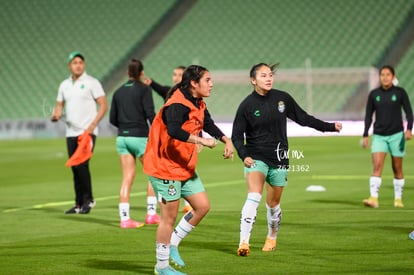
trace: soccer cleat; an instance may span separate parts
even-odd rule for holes
[[[180,255],[178,251],[178,248],[179,247],[170,245],[170,259],[171,263],[172,263],[176,266],[180,268],[184,267],[186,265],[180,256]]]
[[[248,244],[244,242],[243,243],[239,245],[239,247],[237,251],[237,255],[240,256],[248,256],[250,251],[249,244]]]
[[[144,223],[149,224],[159,224],[160,222],[160,217],[156,214],[152,215],[148,215],[147,213],[146,218],[146,222]]]
[[[276,248],[276,239],[271,239],[268,237],[267,237],[264,245],[262,249],[262,251],[267,251],[265,252],[274,251]]]
[[[191,211],[192,209],[193,208],[189,205],[185,205],[182,210],[183,213],[186,213]]]
[[[120,228],[139,228],[144,226],[144,223],[132,220],[133,219],[129,219],[127,220],[121,221],[120,224]]]
[[[412,240],[414,240],[414,231],[413,231],[409,234],[409,238]]]
[[[64,212],[66,214],[78,214],[80,210],[80,207],[79,206],[75,206],[69,209]]]
[[[368,207],[374,208],[378,208],[379,207],[378,198],[372,197],[367,198],[369,199],[364,199],[363,202],[364,205]]]
[[[163,269],[159,269],[155,266],[154,270],[154,274],[157,275],[186,275],[186,273],[182,273],[182,272],[176,270],[170,266],[167,267]]]
[[[395,199],[394,202],[394,207],[399,208],[403,208],[404,206],[404,205],[401,199]]]

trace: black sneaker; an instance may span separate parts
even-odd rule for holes
[[[89,202],[89,206],[90,208],[94,208],[96,204],[97,203],[93,200]]]
[[[94,201],[90,201],[90,202],[85,204],[80,208],[79,213],[82,214],[88,214],[92,208],[96,205],[96,202]]]
[[[80,210],[79,206],[75,206],[69,209],[64,212],[66,214],[76,214],[80,213],[81,208]]]

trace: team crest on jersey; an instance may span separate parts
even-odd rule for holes
[[[397,98],[395,94],[393,94],[391,98],[391,99],[393,102],[397,101]]]
[[[278,109],[280,113],[283,113],[285,110],[285,105],[284,101],[279,101],[278,104]]]
[[[170,185],[168,188],[168,194],[172,196],[175,196],[177,193],[177,191],[175,187],[173,186],[175,185]]]

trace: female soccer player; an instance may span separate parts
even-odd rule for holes
[[[113,96],[110,113],[110,123],[118,128],[118,135],[116,141],[117,150],[119,155],[123,175],[120,193],[119,209],[120,217],[120,228],[137,228],[143,226],[144,223],[130,219],[130,205],[129,201],[131,188],[136,174],[136,157],[142,162],[143,155],[145,150],[149,129],[149,125],[153,120],[155,115],[152,94],[148,86],[144,85],[141,81],[143,74],[143,65],[141,61],[132,58],[128,66],[128,73],[129,79],[126,83],[116,90]],[[157,201],[153,189],[148,181],[147,192],[147,209],[146,224],[158,224],[160,219],[156,212]]]
[[[207,109],[203,98],[210,96],[213,85],[210,73],[206,68],[196,65],[190,65],[184,72],[181,82],[175,85],[170,91],[165,104],[157,114],[150,129],[148,144],[144,156],[144,172],[150,176],[150,180],[159,198],[161,213],[161,221],[158,227],[156,237],[156,254],[157,262],[155,268],[155,274],[184,274],[169,266],[169,257],[178,267],[184,267],[184,263],[179,254],[177,247],[183,238],[196,227],[210,209],[210,204],[202,183],[196,171],[198,146],[206,146],[213,149],[216,145],[216,139],[220,140],[225,143],[223,155],[225,159],[233,158],[233,146],[231,140],[224,135],[220,129],[216,126]],[[184,198],[189,202],[193,209],[183,217],[173,231],[178,211],[180,198]],[[215,138],[204,138],[199,136],[202,129]]]
[[[271,65],[260,63],[250,69],[250,81],[254,88],[253,92],[244,99],[239,106],[233,123],[232,140],[239,156],[243,162],[247,186],[247,198],[241,212],[240,227],[240,240],[237,252],[238,256],[248,256],[250,252],[249,241],[255,219],[265,183],[266,183],[266,201],[268,228],[268,233],[262,251],[273,251],[276,247],[276,240],[282,216],[280,202],[283,189],[287,184],[287,177],[289,168],[288,149],[288,141],[286,132],[287,117],[303,126],[308,126],[320,131],[341,131],[342,123],[327,123],[307,114],[288,93],[272,88],[274,80],[273,73],[277,65]]]
[[[167,95],[168,91],[172,88],[169,86],[164,86],[160,84],[151,78],[145,78],[144,80],[144,84],[148,85],[165,100],[166,100]],[[185,66],[180,65],[173,69],[172,80],[174,86],[182,80],[182,76],[185,69]],[[188,212],[192,209],[189,203],[185,200],[184,199],[183,213],[187,213]]]
[[[381,178],[386,154],[390,152],[392,159],[392,166],[394,177],[393,181],[394,189],[394,207],[400,208],[404,207],[402,200],[403,189],[405,182],[403,172],[403,158],[405,154],[405,140],[410,140],[412,137],[413,114],[408,95],[404,89],[393,85],[395,78],[395,71],[392,66],[386,65],[379,70],[381,86],[371,91],[368,97],[365,116],[365,126],[363,136],[363,147],[367,148],[369,144],[368,132],[372,122],[373,113],[375,112],[375,120],[373,132],[371,149],[373,169],[369,180],[370,192],[370,198],[363,200],[364,205],[374,208],[379,207],[378,197],[382,180]],[[406,115],[407,122],[405,134],[401,108],[403,109]]]

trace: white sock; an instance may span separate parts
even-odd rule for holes
[[[148,196],[147,199],[147,213],[148,215],[152,215],[156,214],[156,211],[157,201],[155,196]]]
[[[405,179],[395,179],[394,177],[393,181],[394,189],[394,195],[395,199],[402,199],[403,188],[405,184]]]
[[[276,205],[274,208],[270,208],[266,203],[267,213],[268,229],[268,233],[267,237],[272,239],[276,239],[282,217],[282,211],[280,207],[280,204]]]
[[[184,199],[184,206],[190,206],[189,202]]]
[[[194,228],[194,226],[189,223],[185,218],[188,214],[192,215],[191,213],[187,213],[187,214],[183,216],[178,224],[173,231],[172,235],[171,236],[171,242],[170,242],[172,246],[178,246],[184,237],[188,235]]]
[[[241,212],[240,227],[240,240],[239,245],[243,243],[243,242],[248,243],[250,238],[251,232],[253,228],[253,225],[255,222],[256,217],[257,213],[257,209],[261,199],[261,194],[257,193],[248,193],[248,195],[244,205]]]
[[[382,181],[381,177],[379,177],[371,176],[369,180],[370,188],[370,196],[373,197],[378,198],[379,194],[379,190],[381,185],[381,181]]]
[[[162,269],[166,268],[169,264],[170,245],[156,242],[156,256],[157,262],[156,266],[158,269]]]
[[[130,204],[128,203],[119,203],[119,212],[121,221],[124,221],[130,219]]]

